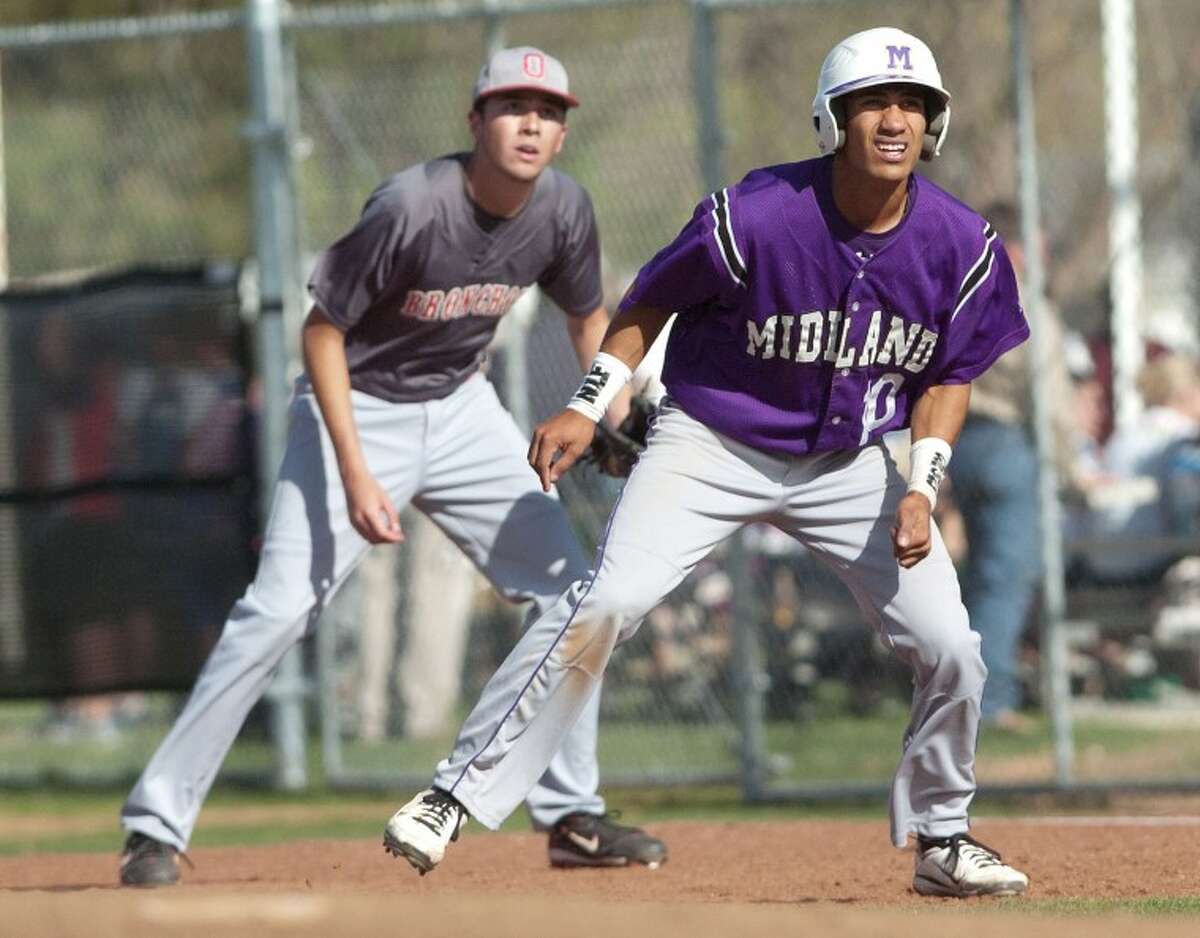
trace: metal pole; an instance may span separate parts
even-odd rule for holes
[[[4,162],[3,107],[2,56],[0,58],[0,292],[7,288],[9,277],[8,231],[6,201],[6,180]]]
[[[1065,587],[1057,472],[1054,460],[1055,444],[1050,412],[1055,403],[1049,400],[1043,377],[1050,369],[1041,365],[1059,352],[1047,346],[1045,276],[1041,245],[1034,88],[1022,0],[1012,0],[1011,9],[1021,231],[1026,261],[1022,295],[1032,327],[1030,345],[1034,430],[1039,466],[1038,492],[1043,564],[1041,642],[1048,695],[1047,706],[1051,720],[1057,784],[1065,788],[1072,784],[1074,752],[1070,712],[1070,696],[1063,628],[1065,608]]]
[[[16,506],[0,507],[0,663],[14,667],[24,662],[26,652],[23,627],[23,588],[20,575],[20,537]],[[5,425],[0,430],[0,490],[11,489],[16,486],[16,459],[13,435],[14,421],[9,391],[12,384],[10,377],[10,353],[7,316],[0,315],[0,411]],[[0,292],[7,288],[9,275],[2,97],[0,92]]]
[[[305,236],[305,218],[300,199],[299,171],[301,162],[308,157],[311,146],[301,137],[301,99],[294,33],[287,31],[282,34],[283,89],[285,109],[284,127],[286,155],[282,168],[286,173],[284,188],[287,197],[285,203],[287,224],[285,233],[290,235],[290,241],[284,246],[289,263],[284,282],[284,332],[287,363],[294,364],[297,371],[301,366],[300,334],[307,307],[306,271],[303,267]],[[290,399],[290,395],[282,400],[286,404]]]
[[[698,122],[698,161],[704,186],[711,193],[725,184],[724,143],[720,114],[720,101],[717,80],[717,63],[718,59],[715,17],[710,0],[692,0],[692,75]]]
[[[256,336],[258,377],[262,384],[262,410],[259,437],[259,472],[261,519],[266,523],[275,479],[285,446],[288,391],[286,377],[285,303],[292,300],[296,279],[294,193],[291,188],[289,119],[282,34],[282,13],[280,0],[245,0],[245,22],[252,118],[247,130],[253,149],[253,196],[259,303]],[[272,725],[276,755],[276,785],[294,790],[307,785],[303,701],[306,693],[301,649],[299,645],[284,656],[267,696],[273,702]]]
[[[341,722],[339,718],[339,707],[336,666],[337,644],[337,624],[327,614],[317,632],[317,686],[323,774],[326,783],[332,785],[340,784],[346,773],[341,740]]]
[[[485,23],[484,50],[487,59],[505,47],[506,37],[505,21],[503,13],[499,9],[499,4],[494,0],[485,0],[484,7],[487,11]]]
[[[534,420],[529,375],[528,351],[529,337],[540,306],[540,290],[534,285],[524,292],[501,322],[504,333],[501,339],[505,353],[503,357],[505,386],[508,405],[516,423],[527,436],[531,434]]]
[[[528,436],[532,430],[531,403],[529,389],[527,350],[528,336],[538,305],[538,289],[535,285],[524,292],[512,309],[501,319],[498,333],[495,340],[504,353],[499,359],[498,377],[502,380],[508,408],[522,432]],[[485,0],[484,43],[483,55],[486,61],[506,46],[506,22],[496,0]]]
[[[734,660],[733,680],[736,692],[739,739],[740,779],[744,801],[758,801],[766,788],[769,757],[766,743],[764,695],[769,681],[763,669],[759,631],[758,604],[754,602],[755,586],[749,568],[749,559],[743,529],[730,539],[727,569],[733,582]],[[703,184],[708,191],[715,191],[725,185],[724,144],[717,76],[718,44],[716,17],[711,0],[692,0],[692,77],[697,115],[697,157]]]
[[[1139,323],[1143,279],[1140,220],[1141,212],[1136,177],[1138,136],[1136,46],[1136,22],[1132,0],[1100,0],[1103,28],[1106,173],[1110,199],[1109,224],[1109,286],[1112,309],[1114,423],[1118,429],[1130,429],[1138,418],[1142,405],[1135,384],[1143,360]]]
[[[743,799],[747,802],[759,801],[767,789],[769,758],[765,725],[765,695],[771,681],[763,666],[762,644],[760,640],[761,616],[760,604],[754,601],[756,589],[750,569],[744,528],[730,538],[727,568],[733,584],[733,613],[732,617],[734,665],[733,680],[736,695],[739,742],[740,779]]]

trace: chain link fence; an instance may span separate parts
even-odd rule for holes
[[[977,208],[1019,201],[1009,0],[935,0],[568,2],[563,3],[295,7],[286,20],[300,247],[308,257],[352,225],[366,196],[380,179],[415,162],[470,146],[466,122],[472,79],[488,48],[527,43],[549,49],[565,63],[581,102],[557,165],[588,187],[597,209],[610,305],[707,192],[760,165],[815,156],[809,106],[820,61],[834,41],[869,24],[889,23],[919,34],[931,44],[955,100],[944,157],[921,170]],[[1023,391],[1041,382],[1055,409],[1067,543],[1067,644],[1078,784],[1190,785],[1200,779],[1200,578],[1186,559],[1199,551],[1185,493],[1196,477],[1191,441],[1200,413],[1173,423],[1169,467],[1132,457],[1119,463],[1112,442],[1112,329],[1105,68],[1101,6],[1093,0],[1026,5],[1037,104],[1036,125],[1047,287],[1064,334],[1051,348],[1064,383],[1052,389],[1042,368],[1019,380]],[[812,559],[771,530],[752,530],[708,559],[614,657],[603,699],[601,762],[606,781],[743,780],[761,797],[880,788],[889,780],[907,717],[908,677],[882,651],[841,585]],[[245,135],[247,80],[239,14],[234,12],[174,21],[135,21],[136,40],[111,29],[49,30],[39,39],[0,30],[9,265],[13,278],[32,279],[77,269],[188,258],[243,257],[252,252],[251,184]],[[326,770],[339,784],[421,784],[482,683],[510,645],[521,623],[429,528],[407,519],[413,540],[399,551],[378,550],[327,611],[311,654]],[[1136,2],[1138,125],[1114,131],[1137,135],[1146,298],[1135,314],[1151,356],[1195,357],[1196,160],[1200,131],[1200,63],[1189,39],[1200,29],[1200,9],[1186,0]],[[984,787],[1056,786],[1038,627],[1040,565],[1032,562],[1008,677],[1017,719],[983,734],[979,776]],[[580,377],[559,312],[537,301],[509,324],[492,360],[492,378],[519,419],[535,422],[558,410]],[[967,484],[965,456],[960,484],[941,519],[966,581],[973,582],[989,531],[978,526],[1000,497],[983,483]],[[562,494],[584,544],[594,545],[616,493],[615,483],[582,469],[563,482]],[[980,443],[996,468],[1016,452],[1036,461],[1034,440],[1019,415],[1006,443]],[[1167,490],[1180,492],[1181,520],[1161,523]],[[1188,407],[1166,391],[1151,416]],[[1027,525],[1019,531],[1027,558],[1039,548]],[[998,576],[1016,592],[1021,574],[1010,564]],[[1027,488],[1025,507],[1036,519],[1036,485]]]

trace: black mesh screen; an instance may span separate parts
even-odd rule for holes
[[[230,606],[253,573],[254,514],[253,415],[247,403],[247,359],[234,266],[206,266],[187,269],[130,271],[53,288],[0,294],[0,696],[49,696],[123,689],[184,689],[190,685]]]

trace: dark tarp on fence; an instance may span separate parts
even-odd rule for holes
[[[230,607],[252,575],[254,530],[253,414],[248,404],[249,371],[235,265],[208,265],[182,269],[140,269],[48,288],[0,293],[0,697],[55,696],[128,689],[185,689],[191,684]]]

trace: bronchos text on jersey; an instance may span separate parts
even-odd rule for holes
[[[450,320],[470,316],[499,317],[507,313],[524,291],[523,287],[504,284],[475,284],[461,287],[456,286],[448,290],[408,290],[401,308],[402,315],[425,320]]]

